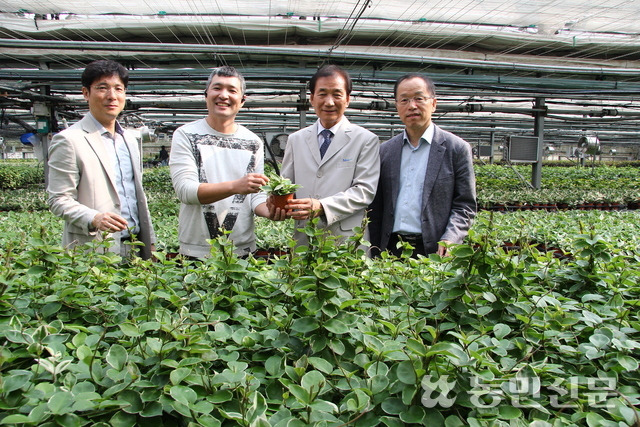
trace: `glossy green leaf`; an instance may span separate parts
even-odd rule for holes
[[[499,409],[499,414],[501,419],[505,419],[509,420],[518,418],[522,416],[522,412],[519,408],[511,406],[504,405],[500,405],[498,409]]]
[[[58,391],[48,400],[48,406],[53,414],[60,415],[68,413],[72,411],[72,405],[74,400],[72,394],[69,392]]]
[[[400,381],[405,384],[411,385],[416,384],[417,378],[415,370],[411,361],[402,361],[397,366],[397,376]]]
[[[602,426],[606,424],[606,422],[603,416],[594,412],[589,412],[586,417],[587,425],[590,427],[598,427]]]
[[[231,391],[227,389],[221,389],[223,390],[218,390],[216,391],[207,398],[211,403],[217,404],[226,402],[230,401],[233,397],[233,395]]]
[[[268,407],[267,402],[265,398],[262,394],[258,392],[254,392],[251,398],[251,404],[249,407],[248,417],[252,420],[257,420],[265,415],[267,411]]]
[[[325,329],[332,333],[340,335],[341,334],[345,334],[349,332],[349,328],[341,321],[337,319],[328,319],[330,320],[326,321],[323,325]]]
[[[598,348],[601,348],[607,346],[610,342],[610,338],[603,334],[594,334],[589,337],[589,341],[595,346]]]
[[[390,381],[386,375],[374,375],[370,380],[372,393],[376,394],[385,391],[389,385]]]
[[[310,332],[319,328],[319,323],[317,319],[313,317],[304,317],[295,320],[292,325],[291,329],[298,332],[305,333]]]
[[[27,416],[22,414],[10,414],[12,415],[8,415],[1,420],[0,423],[3,424],[13,425],[18,424],[29,424],[31,419]]]
[[[134,427],[136,424],[136,416],[131,414],[126,413],[121,411],[117,411],[109,421],[111,426],[116,427]]]
[[[419,355],[420,356],[425,356],[426,354],[426,348],[424,344],[422,342],[412,338],[410,338],[407,342],[407,348],[415,354]]]
[[[454,415],[450,415],[446,418],[444,423],[445,427],[463,427],[466,425],[458,416]]]
[[[155,331],[160,330],[161,326],[161,323],[156,321],[152,321],[150,322],[145,322],[139,325],[139,331],[142,333],[149,331]]]
[[[189,368],[179,368],[172,371],[171,370],[170,376],[170,380],[173,385],[177,385],[181,383],[185,378],[191,374],[192,370]]]
[[[373,362],[367,369],[367,374],[369,377],[373,377],[379,375],[383,376],[387,376],[389,369],[388,367],[385,363],[381,362]]]
[[[74,395],[73,412],[80,412],[93,410],[97,408],[98,404],[97,402],[99,401],[101,397],[98,393],[92,392],[81,392],[79,393],[74,391],[72,394]]]
[[[67,413],[67,414],[55,416],[55,421],[61,425],[68,427],[80,427],[85,424],[85,420],[75,414],[71,413]]]
[[[184,405],[187,406],[191,403],[195,402],[197,398],[197,393],[190,387],[178,385],[170,387],[170,394],[175,400]]]
[[[271,375],[277,377],[281,377],[284,371],[284,359],[278,355],[274,355],[270,357],[265,361],[265,368],[267,372]]]
[[[323,350],[326,346],[328,341],[327,338],[326,334],[316,334],[311,337],[310,341],[311,347],[314,353],[318,353]]]
[[[12,370],[6,375],[2,376],[2,389],[3,393],[9,393],[15,390],[21,389],[30,383],[31,378],[33,377],[33,373],[29,371],[19,370]]]
[[[422,424],[423,420],[425,416],[425,408],[418,406],[410,406],[409,409],[400,413],[400,418],[404,423],[409,424]]]
[[[62,304],[58,302],[55,302],[47,304],[42,308],[42,316],[46,318],[52,316],[58,312],[61,308]]]
[[[309,357],[308,360],[311,365],[320,371],[326,374],[331,374],[333,371],[333,365],[328,361],[322,358],[318,357]]]
[[[140,337],[142,334],[137,326],[133,324],[129,323],[123,323],[118,325],[121,330],[126,336],[133,337]]]
[[[163,405],[158,402],[149,402],[145,404],[144,409],[138,414],[141,416],[147,418],[161,416],[163,412],[163,407],[161,406]]]
[[[390,427],[403,427],[405,424],[398,418],[394,417],[390,417],[382,416],[384,417],[380,417],[380,420],[385,426]]]
[[[42,266],[32,266],[27,270],[27,274],[33,275],[37,275],[41,274],[46,273],[48,269],[46,267]]]
[[[397,398],[390,398],[383,401],[381,406],[384,412],[390,415],[398,415],[403,412],[407,410],[407,406],[403,404],[401,399]]]
[[[618,355],[617,360],[620,365],[621,366],[627,371],[631,372],[635,372],[638,370],[639,366],[638,360],[630,356],[624,355]]]
[[[127,362],[128,356],[127,350],[122,346],[118,344],[113,344],[109,349],[106,356],[106,360],[108,364],[117,370],[122,370]]]
[[[191,417],[192,413],[189,405],[183,403],[177,400],[170,402],[171,407],[177,412],[183,416],[186,417]]]
[[[307,390],[311,394],[315,394],[324,387],[326,382],[326,378],[318,371],[313,370],[308,372],[304,374],[301,380],[301,386]]]
[[[497,323],[493,328],[494,333],[495,337],[499,339],[503,339],[506,336],[511,332],[511,328],[507,325],[503,323]]]
[[[215,406],[211,403],[206,401],[201,400],[197,402],[189,405],[189,409],[196,413],[201,414],[205,414],[210,413],[214,410]]]
[[[292,395],[299,401],[304,404],[308,404],[311,403],[309,392],[308,390],[300,386],[293,384],[288,387],[288,388]]]
[[[445,427],[445,419],[441,412],[437,410],[431,409],[425,409],[425,415],[422,422],[426,425],[437,427]]]
[[[346,350],[346,348],[344,344],[341,340],[337,339],[331,339],[328,344],[332,351],[337,354],[340,355],[344,354]]]

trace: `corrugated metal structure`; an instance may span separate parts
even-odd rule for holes
[[[486,0],[389,2],[367,0],[262,2],[147,1],[143,2],[51,1],[0,1],[0,57],[0,106],[3,116],[1,133],[37,126],[36,116],[50,114],[52,131],[84,114],[86,107],[80,95],[79,74],[86,63],[97,58],[114,58],[132,70],[126,117],[131,126],[145,124],[160,134],[206,114],[202,91],[210,68],[224,63],[238,67],[248,79],[248,100],[238,119],[254,130],[269,136],[293,131],[315,119],[307,101],[306,82],[320,64],[331,62],[349,69],[355,84],[348,116],[386,139],[402,127],[395,113],[392,91],[394,79],[409,71],[423,72],[435,79],[439,101],[435,122],[476,144],[500,143],[510,135],[534,133],[534,123],[542,123],[545,143],[572,143],[587,135],[596,135],[605,144],[637,146],[640,139],[640,4],[636,1],[504,1]]]

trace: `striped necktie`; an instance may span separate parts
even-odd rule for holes
[[[321,158],[323,158],[331,142],[331,137],[332,139],[333,134],[330,130],[326,129],[325,129],[320,133],[324,139],[323,142],[320,147],[320,152]]]

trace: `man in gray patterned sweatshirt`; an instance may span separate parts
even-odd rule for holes
[[[230,236],[236,247],[236,253],[242,257],[256,250],[254,226],[254,214],[269,218],[269,211],[266,205],[266,196],[259,188],[269,181],[264,174],[264,151],[262,139],[234,120],[245,100],[245,79],[234,67],[225,66],[213,69],[206,86],[205,94],[208,113],[206,117],[184,125],[174,131],[169,162],[173,185],[181,204],[179,218],[179,229],[180,253],[186,257],[201,259],[210,256],[211,245],[206,241],[217,237],[225,230],[231,231]]]

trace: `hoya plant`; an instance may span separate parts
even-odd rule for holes
[[[269,182],[265,185],[260,188],[269,194],[278,195],[286,195],[294,193],[301,185],[291,183],[290,179],[279,176],[279,175],[274,174],[269,176]]]

